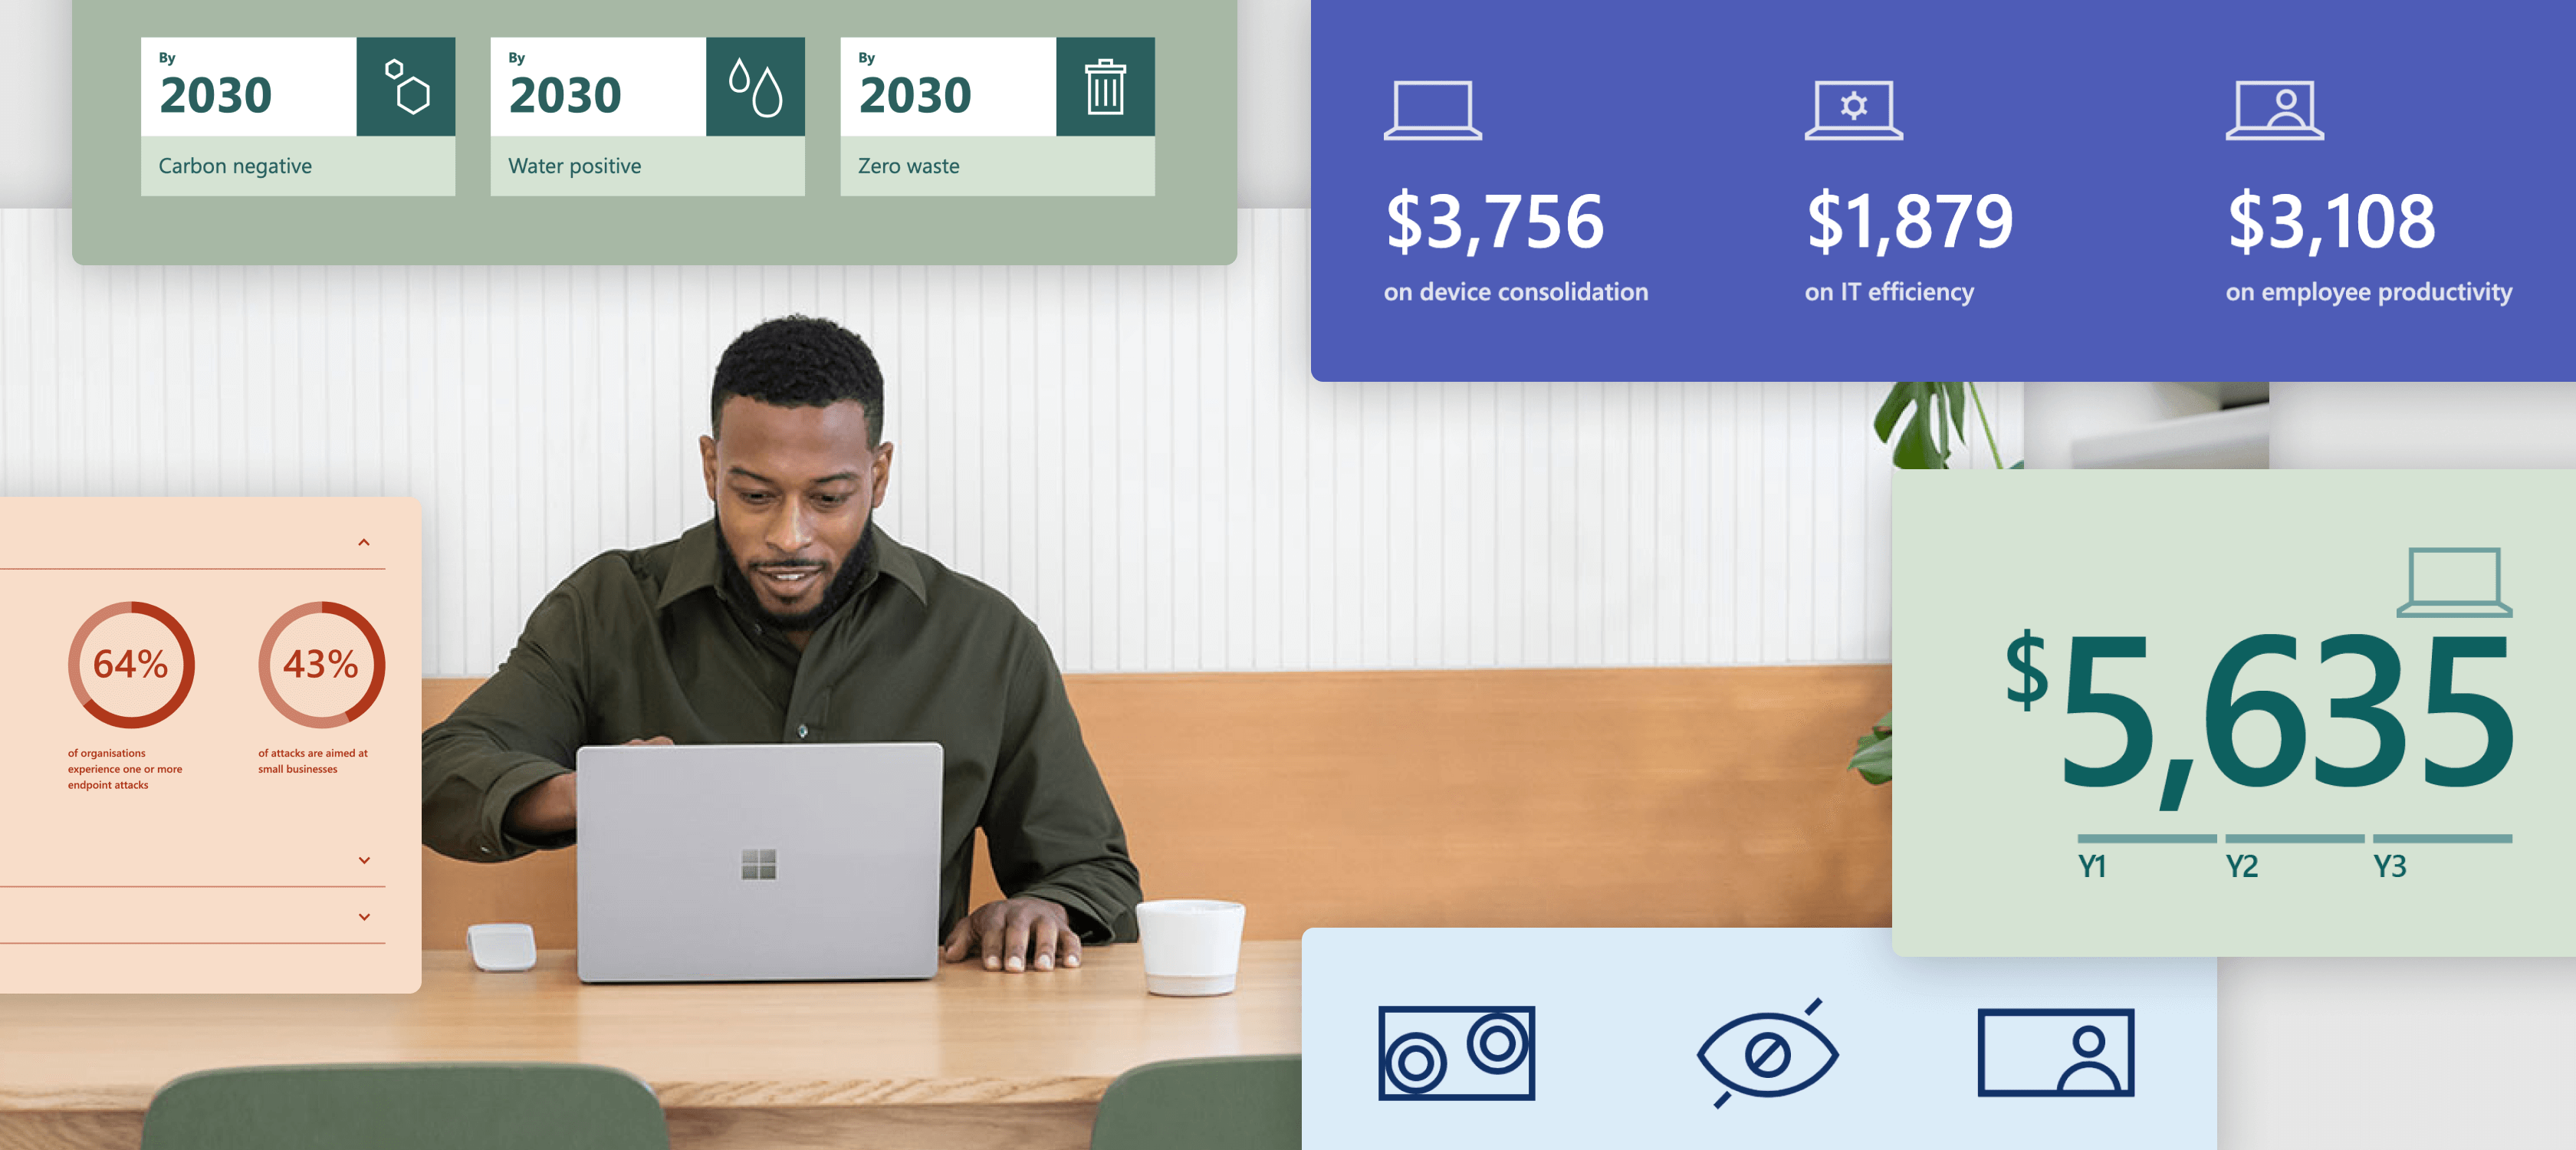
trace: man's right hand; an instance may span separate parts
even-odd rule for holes
[[[513,834],[525,838],[546,838],[570,832],[576,827],[576,773],[568,772],[547,779],[523,792],[513,800],[505,815],[505,828]],[[629,740],[624,746],[673,745],[671,738],[658,736],[653,738]]]

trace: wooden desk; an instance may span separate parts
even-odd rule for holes
[[[1297,942],[1247,942],[1237,993],[1205,1000],[1147,996],[1137,946],[1094,947],[1079,970],[1011,975],[948,966],[931,983],[584,986],[574,978],[571,952],[547,951],[530,974],[482,974],[458,951],[427,952],[423,990],[412,996],[0,996],[0,1149],[137,1147],[144,1109],[157,1088],[182,1073],[221,1066],[356,1061],[519,1060],[590,1062],[627,1068],[653,1085],[669,1116],[675,1147],[1044,1149],[1086,1147],[1098,1097],[1117,1074],[1142,1063],[1192,1056],[1296,1052],[1300,1042]]]

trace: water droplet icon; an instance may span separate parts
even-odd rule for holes
[[[760,118],[774,118],[783,111],[784,98],[783,93],[770,69],[765,67],[752,93],[753,109]],[[764,101],[769,106],[763,111]]]
[[[741,93],[751,90],[751,79],[742,59],[736,58],[728,77],[728,85],[730,90],[736,93]]]

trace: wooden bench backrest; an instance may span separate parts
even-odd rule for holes
[[[1148,897],[1219,897],[1246,903],[1248,938],[1295,938],[1311,926],[1869,926],[1890,922],[1890,795],[1842,769],[1857,735],[1889,707],[1886,665],[1805,667],[1068,676],[1068,690],[1127,830]],[[546,948],[574,945],[574,848],[493,866],[426,857],[423,940],[430,949],[455,949],[472,922],[531,922]],[[424,683],[424,724],[443,718],[480,681],[453,678]],[[976,901],[997,897],[979,861]]]

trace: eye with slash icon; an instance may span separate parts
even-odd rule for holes
[[[1839,1050],[1807,1018],[1774,1012],[1745,1014],[1724,1024],[1703,1043],[1697,1055],[1702,1066],[1728,1089],[1713,1106],[1722,1107],[1736,1093],[1765,1098],[1792,1095],[1815,1084],[1839,1059]],[[1823,1004],[1819,997],[1800,1013],[1811,1016]]]

